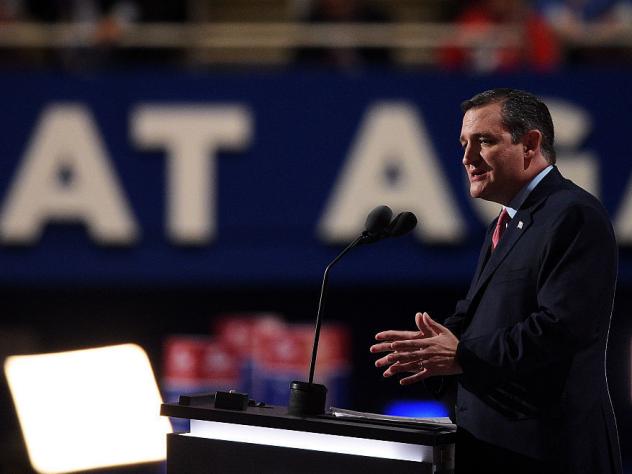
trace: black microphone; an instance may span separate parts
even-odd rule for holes
[[[362,235],[363,237],[358,244],[373,243],[386,238],[393,237],[398,237],[406,234],[414,229],[417,223],[416,216],[411,212],[407,211],[398,214],[393,220],[389,222],[387,226],[381,227],[382,222],[374,227],[372,231],[365,230]],[[378,211],[377,207],[374,211]],[[369,219],[367,217],[367,224]]]
[[[330,270],[346,253],[359,244],[375,242],[387,237],[397,237],[411,231],[417,223],[416,217],[410,212],[399,213],[391,222],[392,210],[387,206],[378,206],[368,214],[365,224],[365,231],[346,247],[326,268],[324,272],[317,313],[315,331],[309,375],[309,382],[293,381],[290,385],[290,396],[288,410],[290,414],[302,416],[324,414],[327,389],[323,384],[314,384],[313,380],[322,320],[321,316],[324,305],[326,291]]]
[[[413,230],[416,226],[418,222],[416,216],[411,212],[407,211],[401,213],[396,216],[386,229],[386,237],[398,237],[406,234]]]
[[[372,233],[379,232],[385,228],[390,224],[393,213],[389,207],[385,205],[381,205],[373,209],[367,216],[365,223],[365,231],[362,233]]]
[[[393,214],[391,209],[387,206],[383,205],[375,208],[368,214],[365,224],[365,229],[362,233],[360,243],[371,243],[379,240],[381,235],[391,223],[391,219]]]

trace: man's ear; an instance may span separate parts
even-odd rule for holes
[[[523,151],[524,169],[526,170],[529,166],[535,157],[541,154],[541,150],[542,134],[539,130],[534,129],[527,132],[524,134],[522,142],[523,146]]]

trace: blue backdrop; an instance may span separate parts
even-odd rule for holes
[[[384,282],[465,284],[471,276],[487,219],[474,211],[465,185],[458,139],[461,117],[458,104],[478,91],[497,86],[520,87],[564,105],[558,108],[566,124],[559,124],[562,154],[587,157],[598,194],[622,230],[625,226],[626,191],[632,180],[627,140],[632,133],[630,74],[579,73],[544,76],[468,77],[447,75],[378,73],[367,76],[289,73],[196,74],[144,73],[81,76],[4,74],[0,79],[0,124],[3,138],[0,142],[0,234],[9,235],[6,218],[9,198],[34,141],[45,134],[41,124],[47,111],[79,107],[91,119],[136,230],[137,239],[106,242],[95,239],[82,219],[59,219],[52,215],[41,217],[45,231],[31,238],[5,239],[0,245],[0,283],[142,284],[146,283],[223,285],[315,283],[320,279],[324,265],[342,248],[320,237],[317,232],[342,170],[359,138],[368,113],[377,103],[403,104],[417,115],[434,151],[432,158],[445,182],[439,186],[453,200],[462,228],[456,240],[407,237],[357,249],[331,278],[339,282],[380,283]],[[248,119],[246,138],[236,149],[217,147],[213,200],[213,237],[187,243],[170,238],[165,218],[169,199],[166,149],[139,147],[134,126],[135,112],[144,107],[240,107]],[[632,257],[625,249],[629,239],[623,231],[620,236],[622,251],[620,282],[632,282]],[[63,187],[63,169],[59,169],[60,182]]]

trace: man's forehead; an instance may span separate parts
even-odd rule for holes
[[[501,103],[493,103],[468,109],[463,116],[462,129],[462,133],[477,133],[486,130],[495,130],[500,131],[504,130],[501,111]]]

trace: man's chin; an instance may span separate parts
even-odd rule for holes
[[[483,190],[477,187],[470,186],[470,196],[473,198],[483,198],[484,200],[483,191]]]

